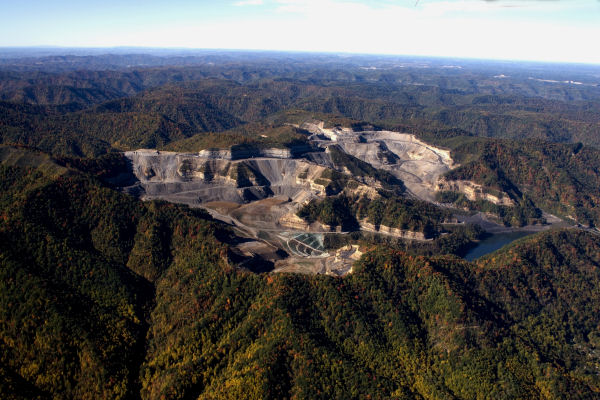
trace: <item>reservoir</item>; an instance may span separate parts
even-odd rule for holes
[[[494,234],[482,240],[473,248],[466,253],[464,257],[467,261],[472,261],[478,258],[495,251],[516,240],[525,236],[535,233],[534,231],[518,231],[516,232],[511,232]]]

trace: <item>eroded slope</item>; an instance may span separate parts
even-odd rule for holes
[[[431,201],[435,199],[436,185],[440,176],[455,166],[448,150],[437,148],[418,139],[411,134],[388,131],[379,131],[371,130],[356,132],[349,128],[339,128],[327,129],[322,122],[318,123],[307,123],[304,127],[316,135],[312,136],[322,147],[334,143],[339,146],[347,153],[370,164],[374,167],[388,171],[401,180],[410,192],[415,196],[422,199]]]

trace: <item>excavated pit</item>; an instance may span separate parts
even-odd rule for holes
[[[338,145],[345,152],[380,169],[384,169],[403,181],[410,194],[420,199],[433,202],[435,199],[437,184],[443,174],[456,166],[450,156],[449,150],[437,148],[417,139],[415,135],[390,131],[364,131],[356,132],[351,129],[338,127],[331,129],[324,128],[324,124],[321,122],[304,124],[303,128],[313,133],[312,139],[319,145],[323,147],[333,144]]]
[[[270,158],[255,158],[240,160],[216,159],[193,154],[186,154],[148,150],[138,150],[124,153],[131,162],[133,171],[138,181],[137,188],[142,190],[142,199],[161,199],[196,206],[209,202],[222,201],[242,204],[271,197],[287,197],[293,200],[299,198],[312,197],[319,194],[310,187],[310,180],[318,178],[323,171],[322,167],[300,159]],[[303,172],[306,176],[305,182],[298,181],[298,176]],[[126,189],[133,190],[133,186]]]
[[[409,194],[428,201],[434,201],[437,184],[441,175],[454,166],[448,151],[431,146],[419,140],[413,135],[387,131],[366,131],[356,132],[347,128],[325,129],[323,123],[303,124],[312,134],[312,144],[322,150],[309,152],[302,150],[300,159],[298,152],[267,148],[255,154],[248,153],[241,159],[240,153],[227,150],[180,153],[140,149],[124,153],[131,164],[131,176],[124,190],[145,200],[158,199],[207,209],[212,216],[231,225],[236,233],[247,241],[235,245],[233,250],[244,257],[249,257],[249,263],[264,259],[278,271],[344,274],[351,270],[352,260],[343,252],[330,254],[314,244],[325,229],[318,223],[308,224],[295,215],[297,210],[312,199],[326,196],[322,176],[324,171],[333,168],[344,171],[344,166],[334,165],[327,147],[335,144],[347,153],[380,169],[385,169],[404,182]],[[374,196],[378,194],[372,185],[364,181],[354,192]]]

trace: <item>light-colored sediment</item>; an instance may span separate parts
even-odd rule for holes
[[[236,251],[247,257],[265,257],[275,263],[275,272],[323,273],[340,276],[350,272],[352,265],[362,254],[357,246],[348,246],[329,254],[323,247],[323,232],[331,231],[331,227],[316,223],[310,224],[295,215],[299,208],[313,199],[325,197],[329,182],[324,172],[335,167],[327,148],[335,144],[345,152],[380,169],[386,170],[404,182],[410,195],[433,203],[437,191],[448,190],[462,192],[471,200],[484,199],[501,205],[514,205],[508,195],[485,193],[481,185],[466,181],[448,181],[442,178],[444,173],[457,166],[452,159],[449,151],[427,144],[411,134],[388,131],[355,131],[350,128],[325,128],[323,122],[315,121],[301,125],[313,134],[311,139],[322,151],[300,149],[301,159],[298,152],[286,149],[236,150],[204,150],[198,153],[179,153],[142,149],[125,153],[138,183],[123,189],[146,200],[158,199],[205,208],[215,217],[231,225],[236,233],[250,240],[235,246]],[[361,230],[413,240],[427,240],[422,233],[383,226],[375,226],[365,221],[360,221]],[[368,176],[354,180],[350,188],[344,188],[347,193],[375,199],[381,184]],[[277,249],[286,251],[291,256],[282,259]]]
[[[313,139],[322,146],[333,144],[340,146],[345,152],[380,169],[387,170],[398,178],[403,181],[410,193],[423,200],[434,201],[437,183],[441,175],[448,171],[456,166],[451,158],[449,150],[439,148],[428,144],[418,139],[415,135],[390,131],[364,131],[356,132],[349,128],[324,128],[324,123],[307,123],[302,126],[314,134]]]
[[[482,185],[469,181],[463,180],[449,181],[445,179],[440,179],[437,184],[436,189],[438,191],[453,191],[465,194],[468,200],[474,201],[479,200],[485,200],[498,205],[511,206],[515,205],[514,201],[505,192],[500,192],[496,195],[486,192]]]
[[[139,181],[139,185],[143,190],[142,198],[147,199],[156,198],[195,206],[205,203],[217,201],[235,202],[240,204],[276,196],[286,196],[293,199],[299,196],[302,200],[320,195],[324,188],[313,183],[320,175],[325,168],[304,160],[280,158],[255,158],[240,160],[230,160],[223,158],[204,157],[199,155],[145,150],[125,152],[126,157],[131,161],[134,174]]]
[[[337,250],[332,254],[325,257],[315,258],[306,258],[295,256],[290,257],[286,259],[276,261],[274,272],[281,273],[298,273],[325,274],[333,276],[343,276],[352,272],[353,264],[360,259],[363,254],[358,245],[347,245]]]
[[[432,240],[426,238],[424,234],[421,232],[412,231],[408,230],[404,230],[397,228],[392,228],[384,225],[376,226],[370,223],[365,220],[360,221],[360,229],[364,231],[383,234],[405,239],[423,241]]]

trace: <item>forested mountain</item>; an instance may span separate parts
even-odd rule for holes
[[[201,213],[166,204],[143,203],[104,187],[93,177],[57,166],[44,155],[13,148],[2,148],[2,252],[1,328],[2,334],[1,382],[3,396],[46,398],[128,398],[139,393],[139,367],[142,361],[149,314],[155,305],[153,284],[175,260],[175,255],[195,237],[203,237],[194,252],[197,259],[216,266],[226,250],[214,237],[218,229]]]
[[[597,147],[600,134],[600,89],[593,69],[563,67],[560,73],[544,65],[522,66],[501,63],[485,65],[462,61],[462,69],[447,68],[447,60],[354,57],[344,58],[265,53],[253,56],[245,53],[211,54],[187,58],[182,56],[164,57],[150,56],[145,64],[142,55],[114,55],[118,69],[100,57],[84,56],[85,60],[94,60],[99,66],[93,69],[85,63],[73,67],[64,59],[65,69],[56,70],[53,66],[64,64],[5,57],[0,68],[0,99],[10,102],[2,108],[18,104],[42,105],[52,115],[41,115],[36,121],[2,120],[2,142],[28,144],[48,150],[79,155],[94,155],[107,150],[107,145],[120,149],[136,146],[155,146],[200,132],[218,132],[246,122],[257,121],[274,113],[293,108],[340,115],[390,127],[399,126],[421,132],[458,128],[477,136],[513,138],[537,138],[558,142],[580,142]],[[58,131],[63,135],[84,136],[71,146],[51,147],[47,139]],[[132,132],[131,124],[138,119],[142,121],[138,132]],[[35,71],[29,71],[27,65],[35,65]],[[111,126],[104,131],[96,125]],[[138,136],[154,138],[145,141]],[[82,132],[89,124],[90,132]],[[108,143],[92,143],[98,139]]]
[[[332,198],[327,198],[320,202],[313,200],[298,211],[298,216],[310,222],[317,221],[336,227],[340,226],[343,231],[357,227],[359,219],[363,219],[376,226],[384,226],[423,233],[428,238],[439,235],[442,230],[440,222],[451,217],[451,213],[440,209],[427,202],[395,198],[395,197],[372,200],[364,197],[352,198],[342,195]]]
[[[600,190],[599,172],[600,168],[600,153],[596,148],[575,144],[555,144],[530,140],[524,141],[494,140],[490,141],[454,139],[445,143],[458,143],[454,153],[463,156],[465,161],[474,159],[447,173],[446,177],[451,180],[473,180],[492,190],[506,192],[516,200],[529,199],[539,207],[566,217],[571,218],[583,224],[595,226],[600,223],[598,194]]]
[[[8,399],[367,398],[434,399],[596,399],[600,393],[600,235],[600,197],[600,72],[595,66],[497,63],[462,60],[257,52],[172,52],[98,54],[94,49],[70,54],[0,49],[0,397]],[[471,263],[459,257],[490,233],[468,221],[495,217],[496,229],[533,224],[541,230],[549,212],[564,218],[563,227],[536,233]],[[432,187],[439,197],[419,198],[407,185],[436,175],[446,182],[467,182],[485,195],[508,197],[502,204]],[[199,195],[188,195],[194,207],[153,200],[152,194],[185,188],[186,183],[209,194],[227,193],[231,197],[211,199],[213,217],[201,209]],[[345,257],[353,261],[344,274],[269,272],[281,260],[299,264],[328,259],[334,263]],[[378,165],[344,149],[371,145]],[[399,161],[377,134],[384,132],[408,158]],[[400,179],[394,168],[416,161],[444,170],[410,167]],[[248,159],[235,159],[229,150],[247,149]],[[400,230],[421,237],[413,242],[393,232]],[[312,153],[304,158],[288,150],[295,148]],[[159,188],[143,192],[142,180]],[[210,157],[200,158],[197,152],[209,149]],[[371,231],[360,230],[360,223],[373,225]],[[252,271],[253,261],[268,268]]]
[[[596,324],[600,278],[600,242],[595,235],[573,231],[555,231],[518,243],[473,265],[452,257],[416,257],[384,247],[371,249],[347,278],[293,275],[259,275],[238,270],[226,261],[228,233],[199,212],[168,204],[142,203],[108,189],[90,175],[56,166],[46,155],[4,147],[2,206],[1,377],[2,392],[9,398],[130,398],[210,398],[355,397],[368,392],[372,397],[437,398],[452,396],[463,398],[594,398],[599,388]]]

